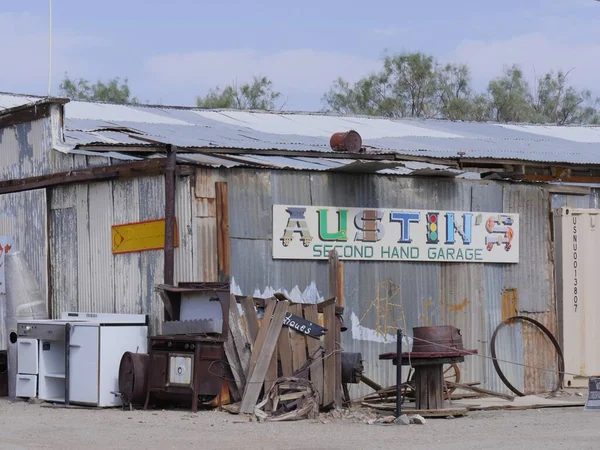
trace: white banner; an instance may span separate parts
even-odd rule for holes
[[[327,259],[329,251],[336,249],[341,259],[361,260],[511,263],[517,263],[519,259],[519,214],[446,211],[434,209],[427,210],[387,209],[309,206],[273,205],[273,259]]]

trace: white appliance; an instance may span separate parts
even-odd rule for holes
[[[138,314],[63,313],[60,320],[31,320],[17,323],[17,365],[18,369],[16,386],[17,396],[27,398],[36,397],[46,401],[89,405],[101,407],[119,406],[123,403],[117,393],[120,360],[125,352],[147,353],[147,316]]]

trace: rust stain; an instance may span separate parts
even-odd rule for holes
[[[518,315],[518,290],[515,288],[508,288],[503,290],[502,295],[502,321],[505,321],[510,318]]]
[[[441,304],[443,306],[448,307],[451,311],[456,312],[461,312],[465,311],[466,308],[470,302],[466,297],[461,303],[456,304],[442,301]]]
[[[426,301],[423,298],[422,303],[423,311],[419,318],[419,323],[420,321],[421,326],[431,326],[432,324],[432,318],[430,312],[430,310],[433,305],[433,301],[430,297],[430,299]]]

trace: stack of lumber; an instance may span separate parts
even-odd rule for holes
[[[299,410],[304,415],[312,415],[313,407],[322,408],[342,405],[340,320],[335,314],[341,314],[341,308],[337,307],[335,298],[316,304],[301,304],[293,302],[283,294],[277,294],[274,298],[262,299],[231,295],[228,338],[225,343],[225,350],[231,373],[230,389],[233,399],[241,403],[239,409],[240,413],[267,413],[274,417],[280,416],[298,419]],[[290,383],[293,379],[294,389],[286,389]]]

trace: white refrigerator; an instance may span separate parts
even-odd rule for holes
[[[60,320],[35,320],[19,322],[17,328],[17,396],[26,398],[37,397],[42,400],[60,403],[69,403],[102,407],[120,406],[122,402],[118,392],[119,365],[124,352],[132,352],[147,353],[147,315],[126,314],[63,313]]]

